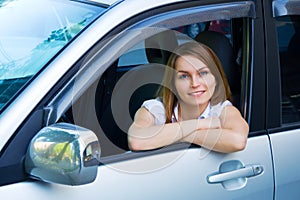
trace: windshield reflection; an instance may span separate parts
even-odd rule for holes
[[[36,74],[62,49],[82,30],[96,18],[101,13],[106,9],[104,8],[71,1],[43,0],[7,0],[0,3],[0,34],[0,112],[3,107],[20,89],[30,78]]]

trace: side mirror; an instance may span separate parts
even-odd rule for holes
[[[72,124],[62,123],[58,123],[41,129],[32,140],[28,149],[25,159],[25,169],[33,178],[48,182],[70,185],[80,185],[90,183],[94,181],[97,175],[97,171],[99,163],[101,149],[96,135],[92,131]]]

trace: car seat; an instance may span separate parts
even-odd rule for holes
[[[240,102],[241,78],[241,71],[236,62],[232,46],[228,38],[223,34],[219,32],[211,31],[203,31],[198,34],[195,38],[195,40],[206,45],[212,49],[216,54],[220,60],[222,64],[225,73],[231,90],[233,102],[234,105],[239,109]]]
[[[145,40],[145,45],[146,55],[149,63],[153,63],[166,64],[172,51],[178,46],[178,43],[176,35],[174,31],[170,30],[167,30],[160,33],[154,35],[150,37]]]
[[[127,138],[127,132],[124,131],[124,129],[129,129],[130,124],[127,124],[128,127],[122,128],[118,127],[113,115],[111,106],[112,88],[117,82],[116,78],[117,70],[117,62],[114,62],[110,67],[103,75],[100,80],[98,85],[96,99],[98,106],[96,106],[96,111],[99,122],[104,134],[115,146],[115,150],[109,150],[112,152],[120,152],[120,150],[129,150]],[[147,58],[149,63],[166,64],[172,50],[178,45],[176,36],[173,31],[168,30],[156,34],[150,37],[145,40],[145,49]],[[147,84],[138,88],[132,95],[130,99],[129,106],[129,111],[132,118],[133,118],[135,113],[145,100],[155,98],[157,93],[159,86],[158,84]],[[133,70],[144,70],[143,66],[138,67],[134,67]],[[128,109],[128,105],[118,105],[124,108],[121,109]],[[157,75],[163,78],[163,72],[159,73],[159,71]],[[103,152],[103,154],[110,154],[110,152]],[[125,84],[131,84],[125,81]],[[127,80],[130,81],[135,81],[133,80]]]
[[[170,56],[172,51],[178,46],[177,38],[175,32],[171,30],[166,30],[156,34],[150,37],[145,40],[145,50],[147,59],[150,64],[157,64],[166,65]],[[130,113],[132,117],[133,117],[138,108],[141,106],[144,101],[152,98],[156,98],[160,85],[156,84],[146,84],[136,90],[133,94],[131,98],[130,105]],[[162,73],[156,75],[163,81],[163,74],[164,72],[160,70],[155,70]]]

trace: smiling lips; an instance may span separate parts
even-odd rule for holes
[[[200,96],[206,92],[205,90],[201,90],[197,91],[188,93],[188,95],[193,96]]]

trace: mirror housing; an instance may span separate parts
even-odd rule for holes
[[[58,123],[41,129],[31,141],[25,159],[25,171],[30,174],[32,178],[38,179],[47,182],[69,185],[80,185],[93,182],[97,176],[97,172],[100,158],[101,149],[96,135],[90,130],[72,124],[64,123]]]

